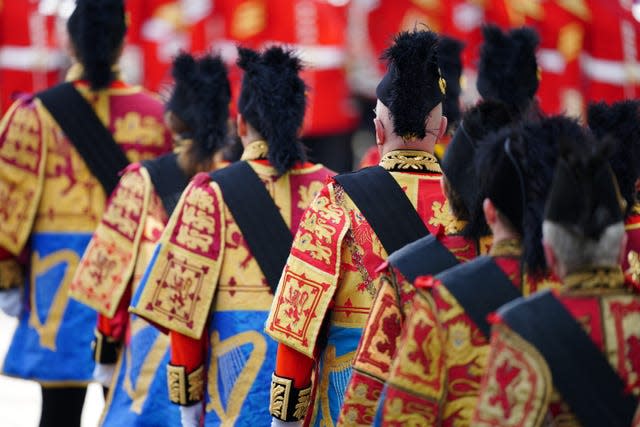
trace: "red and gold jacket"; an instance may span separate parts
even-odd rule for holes
[[[493,327],[486,368],[472,422],[474,426],[535,426],[548,425],[577,426],[581,425],[553,385],[553,378],[545,360],[536,348],[511,329],[497,317]],[[627,385],[627,390],[636,397],[640,396],[640,291],[626,282],[620,268],[595,268],[573,273],[564,278],[562,288],[557,297],[574,318],[582,325],[593,341],[607,357],[611,365]],[[633,426],[640,425],[640,416],[636,416]]]
[[[283,274],[266,326],[266,332],[279,343],[275,377],[292,379],[296,388],[308,387],[311,382],[311,371],[314,360],[317,368],[313,412],[308,414],[305,423],[334,425],[337,420],[344,390],[351,372],[352,361],[377,288],[378,266],[386,259],[387,254],[365,218],[342,188],[334,181],[323,188],[306,212],[294,241],[291,253]],[[438,212],[443,213],[445,200],[440,187],[441,171],[434,155],[422,151],[397,150],[386,154],[379,164],[388,170],[404,191],[431,233],[435,233],[438,228],[429,222]],[[282,396],[272,393],[272,403],[282,400]]]
[[[412,302],[412,306],[401,335],[380,404],[376,421],[383,425],[398,426],[409,424],[420,425],[462,426],[469,424],[488,353],[488,341],[448,290],[430,276],[416,280],[417,292]],[[490,255],[516,287],[521,288],[520,254],[521,248],[519,241],[507,240],[498,242],[491,248]]]
[[[170,401],[183,405],[203,403],[205,425],[231,424],[251,416],[260,426],[269,421],[268,408],[261,403],[268,400],[270,375],[273,370],[276,346],[262,331],[273,296],[264,276],[223,198],[219,185],[207,174],[197,174],[185,191],[167,225],[140,285],[141,289],[134,298],[132,312],[169,331],[171,351],[167,374]],[[265,159],[269,148],[264,141],[257,141],[246,147],[243,157],[262,180],[290,229],[295,232],[306,208],[333,172],[323,166],[309,163],[299,164],[281,176]]]
[[[640,283],[640,205],[637,203],[632,206],[631,211],[625,219],[625,229],[627,237],[627,243],[625,255],[622,264],[623,271],[632,282]]]
[[[398,269],[385,262],[382,266],[379,289],[373,304],[364,331],[354,358],[352,375],[346,390],[339,420],[339,425],[352,426],[358,425],[369,426],[373,422],[379,398],[389,374],[389,369],[395,357],[399,338],[406,319],[410,312],[416,289],[412,283],[406,279]],[[465,224],[451,216],[447,218],[433,217],[430,222],[440,223],[437,237],[440,242],[455,255],[459,262],[465,262],[476,257],[478,253],[486,253],[486,248],[478,247],[482,244],[463,237],[458,234]],[[445,206],[448,210],[448,201]]]
[[[637,98],[640,94],[640,24],[634,17],[631,10],[633,2],[625,0],[588,0],[588,5],[591,10],[591,22],[585,37],[584,49],[580,59],[580,65],[586,84],[585,98],[590,101],[604,101],[608,103],[625,99]]]

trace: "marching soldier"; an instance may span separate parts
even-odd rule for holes
[[[497,101],[484,101],[465,113],[441,165],[443,170],[442,185],[447,201],[432,221],[438,226],[437,234],[420,239],[393,253],[381,267],[380,285],[355,356],[353,371],[346,392],[339,422],[344,425],[371,425],[383,387],[389,373],[389,368],[394,358],[400,333],[415,293],[414,280],[419,276],[436,274],[461,262],[469,261],[481,253],[486,253],[490,244],[490,237],[485,237],[487,227],[469,223],[470,219],[482,214],[481,200],[477,198],[477,178],[472,164],[478,143],[491,132],[495,131],[512,122],[513,115],[507,106]]]
[[[117,173],[133,161],[155,157],[171,149],[171,137],[162,123],[163,105],[141,89],[123,84],[113,67],[121,51],[126,30],[124,5],[121,0],[80,0],[68,22],[68,30],[74,54],[79,62],[80,77],[35,95],[21,98],[8,111],[0,126],[0,189],[3,198],[0,229],[0,300],[20,318],[2,370],[5,375],[37,381],[42,385],[41,426],[79,426],[87,383],[91,380],[94,367],[89,348],[93,336],[94,310],[68,298],[68,288],[83,252],[103,213],[106,199],[118,182]],[[121,206],[122,212],[134,213],[126,204]]]
[[[129,166],[114,191],[101,222],[91,240],[70,285],[70,292],[73,297],[98,311],[98,322],[93,343],[96,366],[93,377],[112,390],[100,425],[107,426],[135,425],[142,426],[174,426],[180,422],[178,409],[168,401],[167,382],[165,366],[169,360],[169,338],[135,315],[129,315],[128,310],[132,295],[150,259],[155,245],[189,179],[196,173],[216,169],[220,163],[216,160],[217,154],[227,144],[230,92],[226,69],[220,57],[206,56],[197,60],[184,52],[174,59],[172,73],[176,85],[166,106],[165,120],[175,139],[175,152],[158,158]],[[122,206],[129,206],[130,211],[135,208],[136,216],[123,217]],[[135,222],[135,227],[124,230],[124,218]]]
[[[305,162],[304,150],[298,139],[305,111],[305,85],[300,77],[301,63],[292,53],[275,46],[261,53],[240,47],[238,65],[245,71],[238,103],[237,130],[244,146],[243,160],[211,174],[198,174],[184,192],[163,233],[134,300],[133,312],[170,331],[171,351],[167,372],[169,399],[180,406],[183,426],[245,425],[248,419],[256,425],[268,425],[270,417],[264,402],[268,401],[271,374],[274,368],[276,345],[262,332],[269,308],[296,229],[307,206],[332,172],[321,165]]]
[[[416,291],[406,318],[376,418],[376,424],[398,426],[410,421],[420,425],[434,425],[439,422],[453,426],[469,425],[486,359],[489,327],[484,317],[503,303],[536,290],[546,272],[540,239],[542,218],[541,213],[547,191],[553,175],[553,166],[556,156],[556,139],[584,133],[577,123],[563,118],[552,118],[539,123],[529,123],[501,130],[481,143],[476,154],[476,166],[485,217],[493,235],[493,244],[490,253],[432,276],[420,276],[415,283]]]
[[[624,251],[625,238],[624,221],[625,201],[621,196],[609,164],[602,161],[608,154],[586,135],[577,134],[570,138],[559,139],[561,146],[560,155],[545,209],[543,229],[545,254],[549,268],[563,281],[559,292],[541,292],[531,297],[518,299],[500,309],[494,317],[485,373],[472,423],[476,426],[499,426],[512,425],[535,426],[545,423],[581,426],[622,426],[639,425],[640,419],[631,424],[640,394],[638,346],[640,339],[640,297],[638,288],[626,282],[619,264]]]
[[[376,142],[382,149],[381,165],[337,177],[324,187],[306,211],[281,278],[265,331],[279,343],[276,365],[272,383],[270,410],[275,423],[303,420],[313,425],[334,425],[337,420],[344,390],[351,373],[352,360],[376,290],[377,268],[388,254],[418,238],[437,231],[431,220],[446,202],[439,185],[441,171],[433,152],[435,143],[444,133],[447,121],[442,112],[445,85],[437,66],[437,34],[423,29],[399,34],[385,55],[389,60],[388,72],[378,86],[375,124]],[[315,385],[310,384],[314,363],[318,368]],[[309,406],[311,396],[315,396],[315,402]]]

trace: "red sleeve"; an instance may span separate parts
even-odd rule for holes
[[[174,331],[170,331],[171,349],[171,355],[170,364],[176,366],[184,366],[188,374],[192,372],[203,365],[207,348],[207,339],[208,335],[205,331],[200,339],[194,339]]]
[[[302,389],[308,387],[311,382],[312,371],[314,361],[307,356],[283,344],[279,344],[277,352],[275,374],[280,377],[293,379],[295,388]]]
[[[110,318],[99,313],[97,321],[97,328],[99,332],[117,341],[124,341],[126,331],[129,319],[128,309],[131,298],[131,288],[127,287],[125,293],[121,299],[117,309],[113,317]]]

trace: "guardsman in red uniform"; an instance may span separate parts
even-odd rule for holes
[[[216,169],[220,164],[215,158],[218,152],[226,146],[230,90],[225,67],[220,57],[206,56],[197,60],[184,52],[174,60],[172,72],[175,84],[167,106],[166,121],[175,138],[176,151],[156,159],[134,164],[128,167],[111,197],[101,221],[86,250],[70,286],[71,296],[99,311],[93,347],[96,366],[93,377],[111,390],[101,423],[104,427],[126,425],[149,426],[174,426],[180,423],[179,409],[166,399],[157,398],[168,394],[165,366],[169,358],[169,338],[140,318],[127,312],[130,301],[153,253],[153,249],[190,178],[197,173]],[[136,207],[138,214],[135,218],[137,225],[133,233],[124,233],[116,220],[122,220],[120,208],[123,204]]]
[[[547,291],[513,301],[501,308],[493,318],[493,325],[485,372],[472,422],[473,426],[536,426],[545,424],[575,426],[625,426],[638,425],[640,419],[632,420],[638,407],[640,392],[640,368],[638,355],[640,339],[640,291],[635,285],[626,282],[619,263],[624,253],[625,238],[624,221],[625,204],[609,164],[602,161],[608,154],[591,138],[578,134],[573,138],[560,138],[561,149],[544,214],[543,240],[547,265],[563,282],[558,292]]]
[[[415,280],[416,290],[400,338],[376,419],[376,425],[400,426],[410,422],[420,425],[468,426],[470,422],[485,361],[488,344],[488,325],[484,316],[505,302],[532,291],[531,276],[543,276],[545,271],[544,258],[540,239],[542,218],[541,212],[552,177],[557,148],[555,139],[583,132],[578,124],[563,118],[553,118],[539,123],[529,123],[513,128],[506,128],[484,141],[478,148],[475,161],[485,217],[493,236],[493,245],[488,256],[482,256],[433,276],[422,276]]]
[[[103,213],[107,197],[118,183],[117,173],[129,162],[155,157],[171,150],[171,136],[164,126],[162,104],[140,88],[126,85],[113,70],[126,32],[124,4],[121,0],[80,0],[68,23],[68,33],[81,69],[78,77],[34,96],[22,97],[11,106],[0,126],[0,217],[0,300],[19,316],[19,322],[2,369],[3,374],[39,382],[43,388],[41,426],[79,426],[86,385],[91,381],[94,367],[90,354],[96,312],[69,298],[68,289],[81,257]],[[117,222],[128,232],[136,222],[127,216]],[[137,210],[126,203],[119,206],[120,211],[135,217]],[[21,303],[21,289],[24,284],[24,297]]]
[[[631,11],[632,1],[626,0],[589,0],[588,4],[591,11],[591,17],[590,26],[586,34],[584,50],[580,59],[580,66],[586,83],[585,90],[585,98],[590,102],[604,101],[609,103],[625,99],[632,99],[640,96],[640,24],[633,16]]]
[[[483,216],[481,202],[478,198],[478,182],[473,164],[477,144],[491,132],[511,123],[513,119],[510,109],[502,103],[495,101],[484,101],[465,112],[460,125],[450,143],[441,166],[443,171],[443,187],[447,200],[442,209],[432,220],[439,228],[437,234],[419,239],[392,254],[381,268],[380,285],[355,356],[352,376],[346,391],[340,418],[341,425],[371,425],[378,406],[382,390],[389,375],[389,369],[396,354],[397,345],[404,322],[412,306],[412,300],[415,294],[414,280],[419,276],[436,274],[459,263],[468,261],[487,251],[490,244],[490,237],[483,238],[487,233],[483,218],[481,223],[474,218]]]
[[[40,1],[0,1],[0,114],[4,114],[15,99],[14,96],[19,93],[30,93],[44,89],[60,81],[63,71],[67,66],[69,61],[56,37],[56,26],[58,22],[58,18],[56,9],[44,11],[40,10]]]
[[[267,405],[271,375],[275,365],[276,344],[262,332],[278,281],[291,246],[291,241],[306,208],[332,172],[321,165],[305,162],[304,150],[298,138],[305,107],[305,85],[300,76],[301,62],[293,53],[274,45],[262,53],[240,47],[238,64],[245,72],[238,104],[238,133],[245,147],[243,160],[213,173],[196,175],[184,193],[166,227],[134,299],[133,312],[170,331],[171,354],[167,370],[169,400],[181,406],[183,427],[255,424],[261,426],[268,425],[271,419]]]
[[[625,199],[627,206],[625,213],[625,228],[627,235],[627,243],[626,252],[622,263],[623,271],[630,276],[632,280],[640,282],[640,207],[637,197],[637,188],[640,177],[640,123],[638,119],[640,112],[640,101],[634,100],[627,100],[608,105],[604,103],[594,103],[589,105],[587,111],[587,122],[594,135],[600,138],[610,135],[615,136],[616,144],[609,161],[617,180],[621,195]]]
[[[356,348],[376,291],[377,268],[389,253],[420,237],[438,230],[430,221],[445,203],[440,185],[441,170],[433,153],[434,145],[446,130],[446,119],[442,115],[445,82],[440,75],[437,63],[437,34],[426,30],[399,33],[385,55],[390,60],[388,71],[378,86],[375,124],[377,143],[382,146],[383,155],[379,165],[356,172],[337,176],[323,188],[304,215],[281,278],[265,331],[279,343],[278,352],[272,385],[270,409],[276,423],[303,420],[310,425],[334,425],[337,420]],[[314,385],[311,381],[314,364],[317,368]]]

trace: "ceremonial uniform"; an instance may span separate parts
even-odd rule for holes
[[[401,271],[387,261],[380,280],[379,290],[375,298],[359,345],[354,358],[352,375],[346,390],[339,421],[340,425],[371,425],[373,421],[383,387],[389,375],[389,369],[396,356],[397,343],[404,326],[404,322],[411,311],[412,303],[416,290],[412,280],[406,278]],[[441,216],[433,217],[432,222],[442,222],[435,237],[444,247],[452,253],[459,262],[465,262],[476,257],[480,250],[478,243],[459,234],[464,224],[445,212],[450,208],[446,202]],[[429,251],[425,248],[423,255],[429,257]],[[426,260],[419,260],[420,264],[427,264]]]
[[[60,81],[64,76],[63,71],[69,61],[62,49],[56,34],[59,18],[56,10],[43,10],[41,1],[18,2],[4,1],[0,3],[0,114],[4,114],[15,100],[15,95],[22,93],[30,93],[45,89]]]
[[[167,426],[179,424],[179,410],[166,399],[166,374],[163,366],[169,359],[169,338],[135,315],[130,316],[127,311],[131,297],[150,259],[156,242],[169,218],[155,189],[148,170],[140,164],[134,164],[127,169],[110,199],[104,215],[89,244],[70,287],[72,296],[99,311],[96,347],[97,362],[105,363],[106,352],[114,352],[109,363],[114,363],[120,344],[124,344],[118,363],[101,422],[103,426],[132,425]],[[128,208],[131,215],[122,217],[123,207]]]
[[[19,285],[18,272],[30,271],[31,276],[25,280],[24,303],[17,329],[3,366],[4,374],[37,381],[44,385],[62,385],[85,384],[91,380],[93,364],[88,354],[96,312],[68,298],[68,288],[79,261],[103,212],[106,199],[104,191],[83,160],[38,98],[24,97],[11,106],[0,127],[1,193],[6,200],[2,207],[4,219],[0,227],[0,245],[2,252],[3,286]],[[74,81],[74,86],[93,107],[96,113],[131,161],[154,157],[171,149],[171,139],[162,122],[162,104],[138,87],[130,87],[117,80],[104,90],[92,92],[85,81]],[[16,276],[7,282],[5,272],[15,272]],[[130,209],[126,203],[121,209]]]
[[[380,408],[376,424],[399,426],[407,424],[461,426],[469,424],[477,392],[484,369],[488,347],[488,340],[469,316],[461,305],[436,276],[419,278],[416,282],[416,293],[397,344],[396,354],[391,364],[385,389],[380,397]],[[509,279],[517,290],[521,290],[522,281],[520,266],[521,247],[518,241],[502,241],[495,245],[490,252],[491,259]]]
[[[585,39],[584,50],[580,58],[580,66],[586,82],[585,97],[590,101],[599,101],[612,102],[627,99],[637,98],[640,93],[639,83],[640,69],[638,63],[640,59],[639,48],[640,23],[634,18],[631,12],[632,2],[623,0],[612,1],[600,0],[589,0],[588,5],[591,10],[591,20]]]
[[[303,218],[277,292],[266,329],[267,333],[276,340],[308,357],[318,354],[319,366],[311,425],[335,424],[342,402],[343,391],[351,374],[352,361],[376,291],[377,267],[383,262],[387,255],[375,233],[355,204],[339,184],[333,182],[322,189]],[[437,214],[448,216],[440,186],[440,168],[434,156],[426,152],[408,151],[393,151],[382,157],[380,165],[388,171],[403,189],[425,224],[432,233],[438,232]],[[326,332],[321,331],[326,320],[328,324]]]
[[[637,286],[626,283],[618,262],[624,239],[623,223],[625,204],[610,166],[602,161],[601,147],[591,136],[585,139],[592,149],[584,150],[584,137],[562,138],[560,154],[544,213],[544,237],[547,259],[561,277],[562,285],[558,292],[541,292],[531,297],[517,299],[500,309],[494,319],[487,365],[472,423],[478,426],[537,426],[547,424],[574,426],[622,426],[637,425],[640,390],[638,348],[640,324],[640,297]]]
[[[223,199],[219,186],[206,174],[196,176],[185,192],[161,239],[141,286],[143,290],[134,312],[171,331],[172,358],[169,367],[169,391],[171,400],[180,401],[181,384],[179,375],[172,373],[184,368],[191,378],[194,373],[203,378],[190,380],[194,386],[188,390],[187,400],[200,400],[204,394],[205,425],[236,424],[267,424],[270,418],[264,403],[268,398],[276,345],[261,332],[273,297],[261,271]],[[296,230],[305,209],[331,172],[320,165],[305,164],[297,166],[282,177],[263,157],[266,153],[258,148],[266,143],[259,141],[245,152],[244,158],[263,181],[290,228]],[[190,272],[186,277],[177,271]]]

